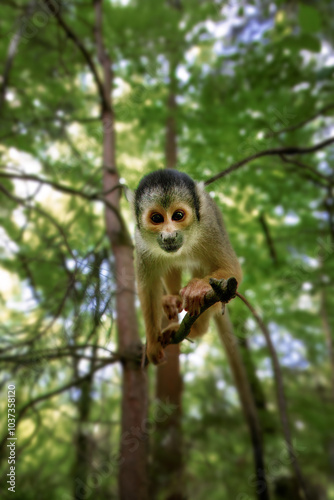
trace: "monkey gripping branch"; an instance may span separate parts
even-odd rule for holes
[[[230,277],[229,280],[210,278],[210,283],[212,290],[206,293],[204,300],[204,305],[202,306],[198,315],[190,316],[187,312],[181,323],[177,332],[174,332],[168,336],[159,337],[159,339],[163,347],[165,347],[170,344],[177,344],[183,341],[189,334],[192,326],[198,318],[199,316],[216,303],[220,301],[222,304],[222,315],[225,311],[225,304],[229,302],[232,299],[236,297],[238,283],[235,277]]]

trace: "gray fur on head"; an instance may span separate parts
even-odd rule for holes
[[[140,217],[144,206],[153,203],[156,199],[163,206],[168,207],[173,199],[181,198],[187,201],[194,209],[198,222],[200,219],[200,200],[196,188],[196,184],[187,174],[171,169],[163,169],[151,173],[142,178],[134,195],[134,207],[138,226],[140,222]]]

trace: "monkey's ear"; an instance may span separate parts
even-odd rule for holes
[[[135,193],[136,192],[132,190],[127,187],[124,187],[124,194],[126,199],[130,204],[132,208],[133,209],[134,209]]]
[[[205,192],[205,185],[204,181],[200,181],[202,182],[198,182],[196,183],[197,191],[200,195],[201,194]]]

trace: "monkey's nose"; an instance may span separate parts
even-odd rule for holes
[[[177,238],[177,233],[175,230],[174,232],[168,233],[161,233],[161,239],[163,243],[167,243],[171,244],[175,242]]]

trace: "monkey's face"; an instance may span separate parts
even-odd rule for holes
[[[167,208],[157,203],[155,203],[145,209],[142,216],[142,230],[151,242],[157,244],[159,248],[168,254],[176,253],[184,244],[187,239],[188,233],[191,228],[194,221],[194,214],[191,206],[184,202],[180,202],[174,201]]]
[[[134,206],[137,222],[136,236],[137,240],[137,248],[151,256],[155,255],[160,258],[177,255],[186,258],[198,236],[197,230],[200,219],[200,200],[196,184],[190,177],[185,174],[172,169],[163,169],[150,173],[141,180],[135,193]]]

